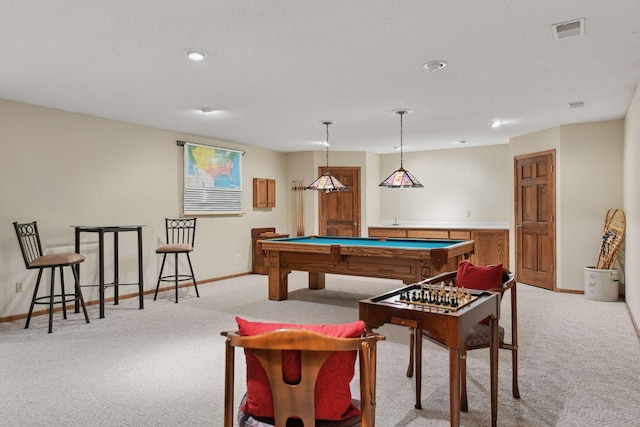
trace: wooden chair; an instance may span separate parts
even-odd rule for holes
[[[175,283],[175,303],[178,303],[178,295],[179,281],[192,280],[198,298],[199,293],[189,254],[194,248],[194,244],[196,225],[196,218],[166,218],[166,244],[161,245],[156,249],[156,253],[163,255],[161,267],[154,296],[155,301],[162,281]],[[190,274],[179,274],[178,254],[185,254],[189,265]],[[163,275],[166,258],[169,254],[174,254],[174,274]]]
[[[82,255],[75,253],[60,253],[44,255],[36,220],[30,223],[13,223],[25,264],[27,270],[38,269],[38,275],[26,322],[25,329],[29,326],[35,304],[46,304],[49,308],[49,318],[48,333],[52,333],[54,304],[62,304],[63,318],[67,320],[67,303],[80,301],[83,310],[86,323],[90,323],[80,287],[78,274],[76,266],[86,258]],[[38,291],[43,272],[47,268],[51,269],[50,287],[48,295],[37,297]],[[74,293],[66,293],[65,289],[63,267],[71,267],[75,280]],[[55,294],[55,271],[57,267],[60,271],[61,290],[60,294]]]
[[[502,283],[500,287],[487,289],[491,292],[499,292],[502,298],[505,292],[510,290],[511,312],[511,343],[505,341],[505,329],[499,325],[499,348],[510,350],[512,354],[512,393],[514,398],[520,398],[517,369],[518,365],[517,320],[517,303],[516,282],[514,274],[505,268],[502,269]],[[466,366],[467,350],[472,350],[484,348],[489,348],[490,340],[490,330],[488,325],[482,322],[469,329],[465,343],[465,347],[461,349],[461,407],[461,411],[468,412],[468,404],[466,384]],[[424,284],[455,283],[457,271],[445,272],[420,282]],[[410,378],[413,374],[414,362],[414,338],[415,330],[411,329],[410,346],[410,360],[406,375]],[[447,346],[431,336],[427,330],[423,330],[423,338],[443,347]]]
[[[363,337],[353,338],[336,338],[303,329],[281,329],[264,334],[251,336],[241,336],[236,332],[222,332],[226,339],[224,427],[233,427],[234,403],[234,378],[235,346],[249,349],[256,355],[267,375],[273,396],[274,410],[274,419],[259,418],[259,425],[282,427],[288,426],[287,420],[303,422],[305,427],[316,426],[314,391],[317,377],[323,364],[332,353],[340,351],[357,351],[359,355],[360,393],[360,415],[354,420],[318,423],[317,426],[350,425],[360,425],[364,427],[373,427],[375,422],[376,357],[377,341],[385,339],[381,335],[369,332]],[[301,365],[300,380],[299,384],[288,384],[283,380],[282,352],[287,350],[300,351]]]

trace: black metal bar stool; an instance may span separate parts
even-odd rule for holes
[[[190,258],[189,253],[193,251],[194,245],[196,222],[196,218],[166,218],[166,244],[159,246],[156,250],[156,254],[163,254],[163,258],[154,297],[156,301],[159,288],[162,281],[175,283],[175,303],[178,303],[178,292],[179,282],[188,280],[192,280],[198,298],[199,294]],[[186,256],[191,274],[179,274],[178,254],[185,254]],[[174,274],[166,275],[162,276],[166,259],[169,254],[174,254]]]
[[[27,270],[39,269],[38,275],[25,327],[28,328],[35,304],[45,304],[49,306],[49,320],[48,333],[52,332],[54,304],[62,304],[63,318],[67,320],[67,303],[80,301],[87,324],[90,322],[79,284],[79,277],[75,266],[84,261],[85,257],[77,253],[66,253],[43,255],[42,247],[36,221],[33,222],[20,224],[16,222],[13,223]],[[38,297],[37,295],[42,274],[45,268],[51,268],[50,290],[48,295]],[[75,280],[74,293],[65,293],[63,267],[71,267]],[[60,268],[61,293],[55,294],[55,268]],[[75,312],[80,311],[76,308]]]

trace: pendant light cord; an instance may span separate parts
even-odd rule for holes
[[[327,166],[326,167],[326,171],[325,175],[330,175],[329,170],[329,125],[333,124],[333,122],[328,121],[322,123],[325,124],[326,128],[326,162]]]
[[[325,123],[326,127],[326,162],[327,164],[326,173],[329,174],[329,130],[329,123]]]
[[[404,111],[399,111],[398,113],[400,116],[400,152],[401,150],[400,157],[401,163],[400,168],[403,169],[403,117]]]

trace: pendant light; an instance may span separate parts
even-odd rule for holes
[[[334,122],[327,121],[322,123],[326,126],[326,160],[327,164],[325,172],[305,189],[324,191],[327,193],[335,191],[346,191],[349,189],[334,176],[330,174],[329,167],[329,125],[333,124]]]
[[[387,177],[383,182],[379,184],[380,187],[395,188],[422,188],[423,186],[408,171],[403,168],[403,115],[409,113],[409,111],[404,110],[400,110],[393,113],[400,115],[400,168]]]

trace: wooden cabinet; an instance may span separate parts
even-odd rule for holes
[[[289,234],[277,234],[274,227],[268,227],[266,228],[255,228],[251,229],[252,247],[252,273],[257,274],[267,274],[266,258],[258,243],[261,240],[277,238],[284,238],[289,237]]]
[[[400,238],[407,238],[407,234],[405,228],[381,228],[369,227],[369,237],[377,237]]]
[[[471,231],[450,230],[449,233],[449,237],[450,239],[463,240],[468,240],[472,239],[471,236]]]
[[[433,239],[445,239],[445,240],[449,239],[449,234],[448,230],[437,230],[407,229],[407,238]]]
[[[471,238],[475,243],[474,253],[471,258],[471,262],[476,265],[493,265],[502,264],[505,268],[509,269],[509,230],[473,230],[471,233]]]
[[[505,268],[509,268],[509,230],[503,229],[454,229],[419,227],[369,227],[369,237],[406,238],[419,238],[453,240],[475,240],[474,253],[471,257],[470,261],[476,265],[492,265],[503,264]]]
[[[276,182],[274,179],[258,178],[253,178],[253,207],[260,208],[272,208],[276,206]]]

